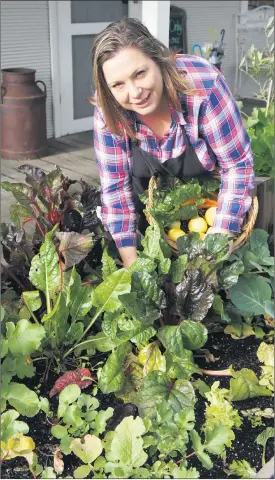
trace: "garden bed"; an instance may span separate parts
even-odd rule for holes
[[[274,311],[273,300],[274,261],[269,248],[267,232],[255,228],[245,245],[229,254],[227,236],[218,233],[201,238],[198,232],[187,231],[176,240],[177,255],[163,239],[171,221],[186,221],[197,217],[199,206],[206,203],[207,189],[215,189],[215,183],[166,185],[166,189],[157,193],[151,214],[153,221],[142,239],[137,259],[129,269],[123,268],[114,244],[95,215],[99,197],[97,189],[82,182],[82,194],[69,194],[69,186],[74,183],[63,177],[58,168],[49,174],[24,166],[30,186],[4,183],[6,189],[12,190],[19,203],[10,208],[14,224],[2,225],[3,266],[1,310],[2,324],[2,478],[231,478],[251,478],[273,454],[270,438],[274,436],[272,407],[274,387],[273,362]],[[35,231],[28,237],[21,226],[31,220],[35,222]]]
[[[215,357],[215,361],[210,361],[200,357],[196,358],[197,364],[203,369],[222,370],[232,365],[235,370],[243,368],[250,368],[259,376],[261,371],[261,364],[258,359],[256,353],[261,341],[253,336],[240,340],[235,340],[229,335],[222,333],[211,334],[205,346]],[[213,469],[205,470],[195,456],[190,461],[190,465],[196,468],[200,473],[200,478],[229,478],[223,469],[234,460],[245,459],[258,472],[261,468],[262,447],[256,443],[256,438],[263,429],[263,425],[252,427],[251,422],[244,416],[242,430],[236,432],[236,437],[227,455],[225,464],[221,459],[216,458]],[[51,436],[50,430],[51,426],[43,412],[31,419],[21,417],[30,427],[29,433],[35,442],[40,464],[45,468],[53,465],[54,452],[59,442]],[[100,402],[100,409],[114,408],[114,415],[108,422],[106,431],[113,429],[123,420],[124,416],[137,415],[137,407],[133,404],[125,404],[113,395],[103,395],[99,392],[97,396]],[[32,478],[26,459],[17,458],[2,465],[1,472],[1,478]],[[267,408],[273,409],[274,398],[270,397],[258,397],[234,403],[234,407],[239,411],[256,408],[263,410]],[[64,456],[65,467],[62,478],[72,475],[75,469],[81,465],[81,461],[73,455]],[[196,425],[199,429],[203,423],[205,404],[205,399],[199,396],[196,408]],[[49,391],[53,386],[58,376],[55,372],[51,371],[47,382],[39,387],[39,393],[44,396],[48,396]],[[44,371],[43,362],[39,363],[36,376],[27,382],[28,387],[37,391],[37,387],[41,382]],[[230,377],[216,377],[204,375],[203,380],[210,386],[216,380],[220,381],[220,388],[229,388]],[[267,462],[274,454],[274,440],[270,438],[267,443],[266,454]],[[264,427],[273,427],[274,419],[263,419]],[[57,407],[57,398],[53,398],[51,402],[52,408]],[[85,393],[92,393],[92,387],[88,387]],[[102,360],[102,356],[94,360]]]

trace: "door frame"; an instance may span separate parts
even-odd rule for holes
[[[54,134],[55,138],[65,135],[93,129],[93,116],[80,119],[74,120],[73,115],[73,72],[72,49],[72,35],[81,35],[98,34],[111,23],[109,22],[81,23],[71,23],[71,15],[70,0],[49,0],[49,18],[50,40],[52,78],[53,113],[54,123]]]

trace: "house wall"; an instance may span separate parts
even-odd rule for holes
[[[225,55],[222,62],[222,71],[232,92],[234,89],[236,73],[236,51],[237,47],[236,42],[236,24],[241,2],[237,0],[224,0],[220,2],[216,1],[182,0],[171,0],[171,4],[182,8],[186,11],[187,19],[187,36],[188,52],[192,54],[192,46],[199,43],[202,47],[206,43],[211,43],[213,40],[213,33],[208,29],[212,28],[217,30],[217,39],[220,40],[220,30],[225,29],[224,43],[225,49]]]
[[[241,20],[238,26],[239,63],[252,44],[261,51],[266,50],[266,44],[265,27],[269,18],[274,15],[274,8],[270,6],[262,6],[253,10],[249,10],[245,16]],[[236,96],[242,98],[253,98],[259,92],[259,88],[255,81],[254,81],[245,73],[239,71],[239,75],[236,92]],[[274,40],[270,37],[269,41],[270,45]],[[261,83],[264,84],[264,76]]]
[[[217,39],[220,39],[220,31],[225,28],[225,35],[224,39],[225,49],[225,55],[222,65],[222,71],[233,94],[237,84],[237,64],[238,50],[236,31],[237,24],[240,11],[241,0],[223,0],[219,2],[216,0],[171,0],[171,4],[184,9],[187,16],[187,31],[188,53],[192,53],[192,46],[197,43],[201,45],[213,42],[213,33],[208,29],[212,28],[217,30]],[[136,4],[131,0],[128,2],[129,10],[129,16],[141,19],[142,15],[142,2],[140,1]],[[197,50],[195,53],[198,54]]]
[[[36,80],[41,80],[46,83],[47,91],[46,115],[47,117],[47,138],[53,137],[53,119],[52,96],[51,65],[49,23],[48,0],[1,0],[1,69],[5,68],[20,67],[36,69]]]

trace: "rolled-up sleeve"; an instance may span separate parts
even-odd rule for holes
[[[97,164],[99,168],[101,185],[101,200],[102,204],[101,211],[101,219],[103,224],[112,236],[118,248],[132,246],[136,246],[136,218],[135,209],[133,201],[132,186],[127,151],[122,148],[117,140],[116,136],[113,135],[106,129],[101,110],[96,106],[94,114],[94,145]]]
[[[251,197],[250,193],[254,185],[253,157],[249,138],[243,123],[240,112],[232,94],[229,89],[222,75],[219,74],[209,95],[203,103],[201,107],[199,123],[200,127],[200,135],[202,136],[216,156],[221,177],[221,181],[218,199],[218,205],[216,218],[213,226],[224,228],[237,233],[241,231],[241,227],[246,213],[250,207],[251,203]]]

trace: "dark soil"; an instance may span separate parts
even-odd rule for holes
[[[260,363],[257,357],[256,353],[261,341],[252,336],[242,340],[233,340],[230,335],[221,333],[209,335],[208,341],[204,347],[209,349],[216,359],[214,362],[208,362],[202,358],[196,358],[196,363],[202,368],[212,370],[222,370],[228,368],[231,364],[234,370],[240,370],[243,368],[248,368],[252,370],[259,376],[261,372]],[[261,409],[269,408],[273,408],[274,402],[274,398],[261,396],[243,401],[234,402],[234,407],[239,411],[240,415],[243,419],[243,423],[240,430],[235,430],[235,439],[232,443],[232,447],[227,452],[226,465],[231,464],[235,460],[240,460],[245,459],[258,472],[262,466],[262,446],[256,444],[256,437],[267,427],[274,425],[274,419],[263,419],[264,426],[252,427],[250,422],[246,417],[242,417],[240,411],[257,407]],[[208,479],[206,478],[217,479],[228,478],[228,476],[223,470],[225,466],[222,460],[215,456],[211,455],[212,460],[214,464],[214,468],[210,470],[205,470],[195,456],[191,457],[188,465],[196,467],[200,474],[200,478]],[[221,377],[204,375],[203,380],[210,386],[216,381],[220,381],[220,388],[229,388],[230,377]],[[203,399],[196,404],[196,426],[203,423],[204,401]],[[267,441],[266,456],[266,461],[268,461],[274,456],[274,444],[271,438]]]
[[[222,370],[232,365],[235,371],[245,367],[254,370],[257,375],[261,373],[260,364],[257,358],[256,352],[261,341],[252,336],[243,340],[233,340],[231,336],[219,333],[209,335],[208,343],[204,346],[217,358],[214,362],[208,362],[202,357],[195,358],[197,364],[202,368],[216,370]],[[252,427],[250,421],[244,418],[241,430],[235,431],[235,438],[231,449],[227,449],[226,464],[230,464],[234,460],[246,459],[258,472],[261,468],[262,446],[256,444],[255,439],[267,426],[273,426],[273,419],[263,419],[264,426]],[[59,441],[50,435],[50,425],[44,413],[40,413],[33,418],[25,418],[20,416],[20,420],[26,421],[30,428],[29,435],[33,438],[40,463],[44,467],[53,465],[53,456],[55,448],[59,445]],[[137,408],[132,404],[124,404],[113,395],[104,395],[99,391],[97,397],[100,403],[100,409],[105,409],[110,406],[115,409],[114,415],[108,422],[107,429],[112,430],[121,422],[124,417],[137,414]],[[17,458],[3,463],[1,470],[1,478],[24,479],[33,478],[28,468],[25,458]],[[190,457],[188,465],[196,467],[200,474],[200,478],[208,479],[216,479],[229,478],[224,472],[225,465],[219,457],[211,455],[215,467],[210,470],[205,470],[195,456]],[[273,397],[256,397],[256,398],[234,403],[234,407],[239,410],[257,407],[263,409],[269,407],[273,408]],[[83,463],[74,455],[63,455],[65,467],[62,477],[73,476],[73,471]],[[199,430],[203,422],[203,414],[205,407],[205,399],[198,395],[198,401],[196,405],[196,429]],[[42,396],[47,396],[58,375],[51,371],[47,384],[42,384],[38,393]],[[37,367],[37,374],[35,378],[24,380],[28,387],[34,389],[41,381],[44,367],[42,363]],[[209,386],[216,380],[220,380],[220,387],[229,388],[230,377],[216,377],[204,375],[203,379]],[[272,439],[267,442],[266,455],[266,462],[274,455],[274,449]],[[50,400],[51,410],[56,411],[58,403],[57,395]],[[92,387],[88,387],[84,393],[91,393]],[[192,447],[190,446],[187,453],[192,453]]]

